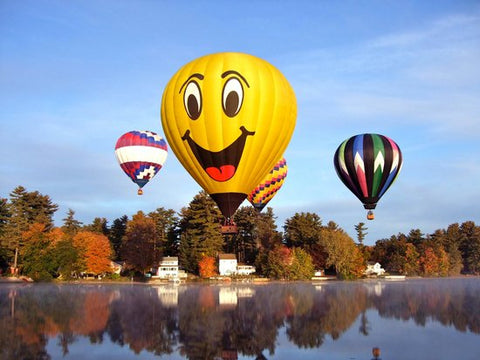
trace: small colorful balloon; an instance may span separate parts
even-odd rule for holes
[[[282,157],[275,165],[274,167],[256,188],[248,195],[247,199],[258,212],[261,212],[271,199],[275,196],[282,186],[286,178],[288,170],[287,164],[285,158]]]
[[[115,148],[115,155],[122,169],[139,188],[138,191],[139,196],[143,194],[142,188],[157,174],[162,167],[167,157],[167,143],[162,137],[155,133],[150,131],[131,131],[122,135],[117,141]]]

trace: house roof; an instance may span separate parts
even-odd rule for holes
[[[160,262],[160,263],[171,262],[177,262],[178,264],[178,257],[163,257],[161,261]]]
[[[236,255],[234,254],[219,254],[218,256],[219,260],[236,260]]]

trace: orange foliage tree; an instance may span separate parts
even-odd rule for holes
[[[112,252],[108,238],[104,235],[88,231],[81,231],[76,234],[73,239],[74,246],[79,249],[83,257],[85,269],[86,273],[99,274],[112,271],[111,264],[111,260]]]
[[[210,256],[204,256],[199,262],[198,267],[199,265],[199,273],[202,278],[208,278],[217,275],[217,269],[215,263],[215,258]]]

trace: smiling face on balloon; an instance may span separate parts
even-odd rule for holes
[[[293,133],[296,116],[296,102],[293,90],[283,75],[274,67],[266,61],[250,55],[238,53],[218,53],[199,58],[185,65],[175,74],[167,85],[163,94],[161,114],[165,135],[174,153],[187,170],[209,194],[231,193],[248,194],[270,170],[284,151]]]

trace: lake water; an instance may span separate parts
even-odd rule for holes
[[[373,280],[353,282],[328,281],[324,282],[212,285],[145,285],[139,284],[107,285],[0,284],[0,359],[225,359],[365,359],[480,360],[480,278],[458,278],[453,279],[409,279],[401,281]]]

